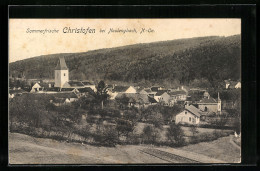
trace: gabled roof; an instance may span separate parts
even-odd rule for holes
[[[76,88],[61,88],[60,92],[61,91],[72,91]]]
[[[185,110],[187,110],[192,113],[198,117],[200,117],[201,116],[200,111],[199,109],[192,105],[186,105],[185,108]]]
[[[154,95],[156,96],[160,96],[166,92],[168,91],[166,90],[160,90]]]
[[[115,86],[113,90],[111,91],[116,92],[124,92],[131,86]]]
[[[60,91],[60,88],[58,87],[53,87],[49,88],[45,88],[46,91]]]
[[[153,91],[159,91],[157,90],[161,87],[154,86],[150,88],[152,92]]]
[[[69,81],[68,84],[72,87],[84,87],[84,84],[82,82],[78,81]]]
[[[47,83],[38,83],[41,87],[48,88],[49,86],[49,84]]]
[[[217,102],[214,98],[210,97],[208,98],[206,97],[202,99],[197,103],[199,104],[212,103],[217,103]]]
[[[68,70],[64,57],[60,57],[58,61],[57,66],[56,65],[55,70]]]
[[[85,92],[93,93],[94,92],[91,88],[87,87],[83,88],[77,88],[77,90],[81,93],[87,93]]]
[[[148,96],[148,99],[150,103],[157,103],[157,101],[152,97]]]

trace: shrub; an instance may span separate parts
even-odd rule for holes
[[[177,124],[177,126],[175,123],[171,123],[169,128],[168,129],[166,136],[167,136],[168,140],[170,140],[174,145],[179,146],[184,145],[185,143],[184,137],[184,133],[180,126],[180,125]]]

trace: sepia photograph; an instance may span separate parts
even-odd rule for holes
[[[8,150],[9,164],[144,164],[241,163],[241,92],[241,19],[235,18],[168,18],[136,19],[102,19],[98,18],[86,19],[33,19],[9,18],[9,65]]]

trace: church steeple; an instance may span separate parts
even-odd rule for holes
[[[56,67],[55,70],[68,70],[64,57],[59,57],[59,59]]]
[[[59,87],[62,88],[65,83],[69,81],[69,73],[68,68],[65,61],[64,57],[60,57],[58,61],[57,66],[55,68],[55,87]]]

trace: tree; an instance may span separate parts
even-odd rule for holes
[[[147,125],[146,125],[143,130],[143,136],[142,136],[144,140],[145,143],[154,143],[158,137],[159,135],[158,129],[157,131],[153,126]]]
[[[128,120],[122,119],[117,119],[116,122],[116,128],[118,135],[118,140],[121,135],[127,136],[125,137],[128,138],[129,133],[132,133],[134,129],[135,126],[134,123]]]
[[[116,98],[117,103],[121,106],[119,107],[123,107],[125,109],[128,105],[130,99],[124,94],[120,97],[118,98]]]
[[[107,89],[105,84],[104,81],[101,80],[98,84],[97,89],[96,96],[96,100],[97,98],[98,102],[101,102],[101,108],[103,109],[105,99],[106,101],[109,96],[107,93]]]
[[[180,126],[181,125],[176,125],[175,123],[171,123],[169,129],[168,127],[168,131],[166,135],[169,140],[173,143],[179,146],[179,145],[183,145],[185,142],[184,137],[184,133]]]
[[[198,126],[192,125],[191,125],[189,129],[193,136],[193,137],[200,132],[198,130],[197,127]]]

